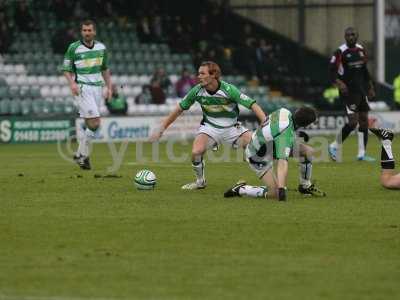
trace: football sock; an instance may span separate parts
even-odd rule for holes
[[[345,140],[354,129],[353,127],[352,127],[347,123],[342,129],[339,135],[336,139],[337,143],[343,143]]]
[[[358,157],[362,157],[365,156],[367,143],[368,143],[368,129],[363,129],[359,128],[358,133]]]
[[[304,187],[305,188],[309,188],[307,187],[311,186],[312,166],[312,161],[307,159],[305,156],[303,159],[303,161],[300,161],[299,168],[299,179],[300,185]]]
[[[204,173],[205,163],[202,157],[203,156],[198,156],[192,162],[192,166],[195,173],[196,179],[196,181],[205,181],[205,175]]]
[[[265,197],[266,191],[267,193],[267,187],[257,186],[243,185],[245,186],[240,187],[238,193],[239,191],[239,195],[243,196],[256,197]]]
[[[89,156],[89,148],[91,140],[94,138],[96,130],[94,131],[88,128],[85,129],[85,130],[78,139],[79,146],[78,147],[78,154],[82,156],[87,157]]]
[[[391,145],[392,143],[391,141],[387,139],[388,140],[382,140],[381,157],[381,165],[382,169],[394,169],[395,167],[395,161],[392,153],[392,149]]]

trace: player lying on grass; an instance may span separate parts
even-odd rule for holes
[[[182,114],[184,110],[188,110],[196,101],[200,104],[203,112],[203,118],[192,146],[192,165],[197,181],[186,184],[181,188],[186,190],[201,189],[206,187],[205,166],[203,156],[207,150],[219,144],[226,143],[230,144],[235,147],[239,145],[243,147],[247,145],[251,138],[251,132],[242,126],[238,121],[239,110],[238,105],[241,105],[253,111],[261,124],[266,120],[266,116],[260,107],[256,104],[254,100],[242,93],[233,85],[220,80],[221,73],[220,68],[215,62],[207,61],[201,64],[198,71],[198,76],[199,84],[192,88],[176,108],[175,110],[170,113],[162,123],[158,132],[154,133],[149,141],[155,141],[159,139],[167,128]]]
[[[277,198],[280,200],[286,200],[286,183],[288,171],[288,159],[295,145],[295,130],[301,127],[305,127],[312,123],[316,120],[316,113],[314,109],[306,107],[301,107],[293,115],[290,111],[284,108],[279,109],[273,112],[265,123],[253,133],[250,143],[246,146],[245,155],[250,167],[265,184],[267,187],[250,186],[243,182],[239,182],[233,187],[226,191],[224,197],[230,197],[246,195],[252,197],[266,197]],[[273,160],[277,160],[276,178],[273,169]],[[305,156],[307,150],[311,152],[310,149],[303,148],[300,152]],[[312,189],[317,191],[322,196],[325,194],[312,185]]]
[[[381,141],[382,145],[381,150],[381,173],[380,180],[383,187],[390,189],[400,189],[400,173],[396,174],[394,170],[395,168],[395,160],[392,151],[392,141],[394,137],[393,132],[387,129],[370,128],[370,131],[374,133]]]

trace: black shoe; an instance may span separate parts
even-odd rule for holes
[[[74,162],[78,163],[79,165],[79,160],[81,156],[82,155],[75,154],[73,157]]]
[[[245,185],[246,185],[246,182],[244,181],[238,181],[233,187],[229,189],[224,193],[224,197],[228,198],[229,197],[240,197],[239,193],[239,189]]]
[[[393,131],[389,130],[391,129],[377,128],[369,128],[370,131],[376,135],[379,139],[384,140],[388,140],[392,141],[394,137]]]
[[[75,161],[79,166],[82,170],[90,170],[91,168],[89,157],[80,156],[76,156],[76,154],[73,158]]]
[[[315,186],[315,184],[311,184],[308,188],[305,188],[301,185],[298,186],[298,190],[301,194],[318,197],[325,197],[326,195],[326,193],[322,191]]]
[[[90,170],[91,168],[89,157],[85,157],[87,158],[83,158],[83,163],[84,164],[80,165],[81,169],[86,170]]]

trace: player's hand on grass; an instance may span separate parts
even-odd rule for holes
[[[73,96],[78,96],[80,93],[80,89],[77,83],[76,82],[73,82],[70,84],[70,88]]]

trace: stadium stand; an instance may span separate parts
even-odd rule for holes
[[[270,81],[257,78],[257,74],[249,74],[238,61],[245,59],[241,46],[230,43],[229,36],[225,41],[222,37],[222,32],[205,41],[207,52],[198,54],[197,42],[195,47],[185,52],[175,47],[176,43],[172,40],[176,27],[184,31],[188,30],[184,19],[167,17],[163,19],[175,20],[164,28],[170,28],[172,23],[173,30],[169,29],[170,37],[163,40],[151,40],[146,42],[139,40],[140,32],[136,23],[139,18],[129,17],[123,22],[116,18],[105,18],[98,22],[98,39],[106,44],[110,52],[109,63],[114,82],[120,87],[120,93],[126,97],[129,109],[127,114],[165,114],[173,108],[178,98],[173,90],[167,91],[167,101],[164,105],[148,104],[137,104],[135,100],[143,91],[143,87],[150,82],[153,73],[159,68],[164,68],[174,86],[183,68],[194,74],[196,70],[196,58],[203,59],[215,58],[217,62],[224,57],[218,56],[221,51],[229,56],[232,49],[234,52],[233,62],[237,61],[223,79],[238,86],[244,92],[256,100],[267,112],[282,106],[293,108],[300,104],[283,95],[282,91],[273,91],[265,84],[270,84],[275,89],[280,86],[272,83],[282,80],[291,87],[295,81],[304,87],[304,81],[299,81],[297,76],[289,76],[290,70],[283,68],[285,77],[272,78]],[[30,3],[29,10],[31,26],[26,28],[18,28],[18,22],[11,23],[15,33],[6,52],[0,57],[0,115],[27,115],[72,114],[76,112],[69,88],[60,70],[63,57],[55,47],[54,39],[49,38],[49,31],[56,36],[69,32],[79,24],[76,18],[63,20],[58,14],[57,10],[49,10],[52,1],[40,1],[40,4]],[[16,7],[6,6],[4,10],[10,20],[16,16]],[[256,54],[256,44],[251,43],[250,52]],[[103,104],[102,113],[106,115],[108,111]],[[195,36],[202,34],[198,29]],[[279,45],[275,45],[273,49],[279,49]],[[286,91],[286,95],[296,94]],[[227,65],[221,60],[221,66]],[[199,107],[193,111],[198,113]],[[204,19],[204,14],[198,17]]]

